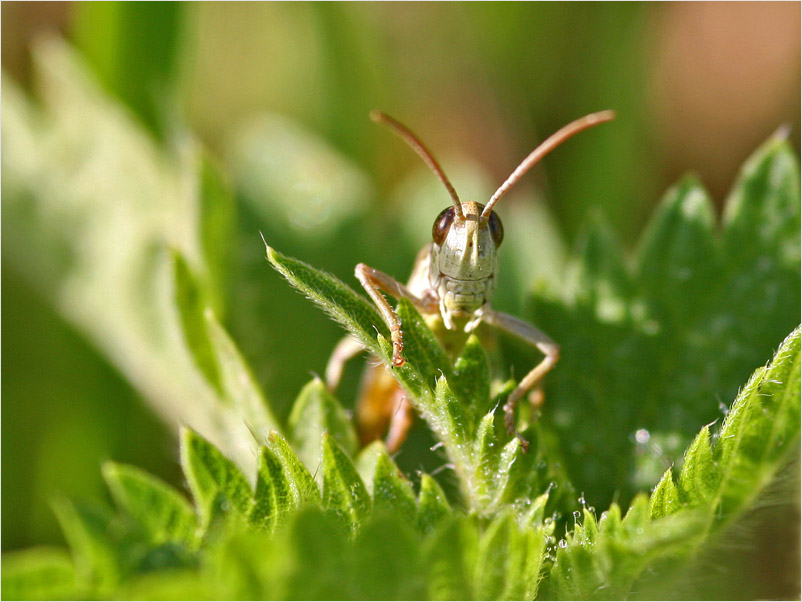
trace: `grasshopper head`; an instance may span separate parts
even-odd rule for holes
[[[494,274],[497,264],[496,252],[503,239],[503,229],[500,219],[493,211],[488,218],[482,217],[483,205],[473,202],[461,203],[461,215],[457,213],[454,206],[448,207],[439,214],[433,225],[432,236],[435,247],[433,255],[437,265],[432,267],[439,273],[454,280],[465,281],[485,280]]]

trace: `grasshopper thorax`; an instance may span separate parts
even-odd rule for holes
[[[440,300],[440,311],[447,327],[454,328],[453,318],[478,317],[477,312],[489,302],[495,286],[495,274],[497,270],[497,250],[503,240],[503,228],[497,215],[492,211],[489,217],[482,217],[483,205],[473,202],[463,202],[460,213],[453,205],[440,213],[434,223],[432,232],[433,240],[430,257],[430,284],[437,293]]]

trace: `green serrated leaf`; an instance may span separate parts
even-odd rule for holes
[[[403,353],[405,358],[416,370],[422,377],[426,386],[430,391],[434,390],[437,378],[443,375],[447,376],[451,375],[451,363],[439,342],[409,299],[403,298],[399,301],[397,314],[401,320],[405,343]]]
[[[371,508],[371,501],[367,491],[352,461],[331,436],[323,435],[323,506],[332,512],[351,533],[355,533],[362,522],[367,516]]]
[[[387,454],[387,450],[383,441],[379,440],[374,440],[360,451],[355,460],[355,465],[362,481],[365,483],[367,490],[372,497],[374,490],[374,485],[373,481],[376,471],[376,466],[379,456],[383,454]]]
[[[151,544],[160,544],[168,542],[181,543],[191,548],[195,546],[197,521],[193,508],[183,495],[159,479],[135,467],[108,462],[103,467],[103,475],[115,501],[116,505],[140,526]]]
[[[682,328],[689,324],[692,317],[699,314],[704,306],[703,300],[710,297],[706,293],[718,267],[718,245],[714,236],[715,224],[715,212],[708,194],[694,178],[687,177],[667,192],[641,239],[635,278],[639,288],[653,306],[652,310],[669,322],[671,328]]]
[[[350,332],[368,349],[387,363],[391,363],[390,358],[385,356],[376,341],[376,331],[388,337],[389,332],[377,309],[366,299],[358,294],[338,279],[305,263],[282,254],[266,245],[267,259],[279,273],[287,279],[290,284],[310,298],[332,317]]]
[[[452,511],[445,494],[440,486],[433,477],[423,472],[421,476],[420,492],[418,499],[418,512],[417,523],[419,531],[425,534],[430,532],[446,518]]]
[[[434,344],[431,332],[414,309],[404,309],[403,299],[400,307],[406,312],[407,327],[404,331],[405,341],[414,357],[399,368],[392,366],[392,348],[388,340],[389,332],[383,319],[374,305],[335,277],[298,260],[285,256],[266,245],[268,261],[298,290],[305,294],[356,337],[362,345],[387,365],[402,385],[412,396],[426,416],[428,405],[425,399],[432,387],[434,377],[438,373],[436,367],[443,367],[443,373],[451,372],[448,360],[444,362],[439,344]],[[415,361],[424,361],[424,367],[417,366]]]
[[[378,511],[382,510],[404,518],[411,524],[415,524],[417,516],[417,505],[410,483],[404,478],[395,464],[386,453],[380,453],[377,458],[373,483],[373,508]]]
[[[742,508],[770,479],[778,464],[799,439],[800,419],[800,329],[796,328],[781,345],[770,365],[755,372],[734,403],[721,430],[715,456],[722,474],[720,489],[721,516],[728,521],[735,511]]]
[[[585,305],[593,309],[597,319],[606,322],[613,322],[622,319],[626,311],[625,299],[628,295],[631,288],[631,279],[626,269],[621,250],[615,237],[601,218],[597,217],[589,225],[580,243],[580,260],[575,268],[575,272],[568,286],[575,298]]]
[[[274,431],[268,435],[268,447],[280,460],[294,496],[296,507],[310,503],[319,503],[321,499],[320,489],[312,476],[291,448],[286,440],[278,433]]]
[[[454,366],[454,377],[452,381],[456,391],[468,406],[473,407],[475,414],[480,415],[486,413],[490,408],[486,407],[490,402],[490,370],[487,355],[478,337],[471,334]]]
[[[799,233],[800,214],[799,163],[787,141],[774,137],[767,142],[753,154],[743,166],[736,184],[726,203],[723,218],[725,244],[737,266],[761,254],[752,252],[757,247],[764,253],[793,269],[799,265]]]
[[[76,582],[75,568],[66,551],[46,548],[33,548],[23,551],[2,554],[2,597],[7,600],[50,600],[87,598],[85,594],[80,594]]]
[[[672,469],[668,468],[650,496],[650,516],[654,519],[670,515],[680,509],[680,504],[679,495],[672,476]]]
[[[644,494],[639,494],[634,499],[631,505],[621,523],[624,529],[630,536],[635,535],[644,531],[650,518],[649,509],[649,498]]]
[[[686,453],[678,483],[678,490],[679,498],[682,502],[695,506],[707,503],[713,496],[717,489],[719,475],[713,459],[708,427],[704,427],[688,449]]]
[[[437,382],[434,401],[433,422],[432,426],[439,436],[447,443],[457,447],[469,446],[471,440],[473,429],[472,423],[466,409],[450,387],[446,377],[441,377]]]
[[[266,447],[260,451],[260,456],[253,504],[249,512],[249,520],[269,531],[273,531],[298,504],[281,459],[270,449]]]
[[[324,383],[319,378],[315,378],[304,387],[296,400],[288,420],[288,434],[299,457],[309,469],[316,472],[322,460],[322,434],[327,433],[336,439],[340,446],[351,456],[356,452],[358,445],[356,432],[351,421],[337,399],[328,391]]]
[[[181,464],[197,506],[201,527],[205,532],[213,522],[227,512],[233,512],[246,517],[252,501],[252,493],[248,482],[236,466],[209,442],[189,428],[183,428],[181,434]]]
[[[512,513],[506,512],[497,516],[484,533],[479,543],[476,572],[477,598],[485,600],[508,600],[533,599],[537,591],[537,586],[545,548],[545,535],[541,530],[529,528],[519,529]]]

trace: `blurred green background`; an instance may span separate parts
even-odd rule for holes
[[[502,219],[523,207],[547,211],[569,248],[590,215],[603,214],[630,248],[663,191],[689,169],[698,174],[720,207],[742,161],[781,124],[788,124],[798,150],[800,103],[800,6],[796,3],[152,3],[15,3],[2,3],[2,61],[4,72],[25,87],[33,85],[31,46],[39,36],[59,33],[76,46],[108,93],[119,99],[156,142],[168,148],[189,131],[200,139],[234,191],[236,214],[224,270],[224,321],[255,372],[281,421],[311,371],[322,375],[328,353],[342,334],[336,325],[287,287],[265,264],[258,230],[281,250],[334,273],[353,285],[352,267],[361,260],[403,279],[448,197],[414,154],[366,118],[370,109],[381,108],[411,126],[440,157],[462,198],[483,202],[537,142],[577,116],[603,109],[616,109],[619,119],[573,140],[545,160],[498,208]],[[4,550],[62,540],[48,502],[56,492],[79,497],[105,496],[98,467],[106,459],[134,463],[175,483],[180,480],[173,429],[154,416],[140,394],[77,329],[57,313],[36,276],[13,260],[16,224],[4,205],[2,285],[2,513]],[[514,312],[533,278],[559,278],[534,256],[531,265],[506,265],[496,306]],[[549,233],[532,231],[518,218],[505,221],[507,238],[535,248]],[[352,366],[343,387],[343,402],[350,403],[360,369]],[[564,254],[558,241],[549,247]]]

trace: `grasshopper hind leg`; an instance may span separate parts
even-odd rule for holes
[[[505,413],[505,424],[509,433],[516,436],[520,441],[524,451],[528,450],[528,442],[517,430],[515,426],[515,408],[519,399],[539,385],[543,378],[554,366],[559,358],[559,346],[544,333],[533,326],[513,316],[488,309],[483,313],[483,321],[523,340],[534,346],[546,356],[523,378],[509,396],[503,408]],[[542,403],[542,393],[539,401]],[[537,399],[536,393],[533,402]]]

